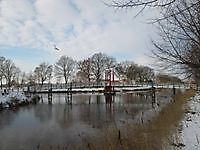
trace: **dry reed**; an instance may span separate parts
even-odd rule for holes
[[[173,97],[174,101],[168,104],[148,122],[148,121],[143,124],[139,125],[135,125],[127,124],[124,127],[123,131],[120,131],[116,125],[109,127],[100,132],[97,137],[89,137],[85,139],[80,149],[85,149],[100,150],[98,149],[107,150],[155,150],[174,149],[174,146],[183,146],[179,141],[178,133],[176,135],[177,130],[185,112],[184,107],[187,101],[190,97],[194,95],[195,91],[191,90],[188,90],[183,93],[178,93]]]

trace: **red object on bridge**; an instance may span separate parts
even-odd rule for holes
[[[112,86],[112,82],[114,82],[114,69],[110,68],[111,69],[106,69],[105,74],[105,81],[107,82],[108,86]]]

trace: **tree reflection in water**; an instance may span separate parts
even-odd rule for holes
[[[0,129],[1,129],[10,125],[11,123],[12,125],[12,123],[15,119],[18,113],[18,109],[13,109],[15,110],[6,110],[0,111]]]
[[[121,128],[123,124],[129,121],[132,123],[141,123],[141,115],[144,119],[149,117],[156,110],[152,108],[152,100],[151,93],[123,93],[115,96],[99,94],[86,95],[88,94],[77,95],[73,95],[73,104],[71,105],[65,103],[65,94],[53,95],[53,104],[48,106],[48,100],[46,95],[43,95],[43,103],[21,108],[16,111],[7,110],[0,112],[0,144],[3,144],[5,149],[36,149],[36,147],[40,142],[40,146],[44,148],[46,146],[49,150],[50,145],[74,145],[75,147],[79,145],[83,137],[94,136],[104,129],[114,125]],[[170,93],[163,93],[158,93],[159,98],[155,98],[159,105],[165,104],[169,98]],[[0,145],[0,150],[4,148]],[[20,139],[18,136],[20,132]]]
[[[35,117],[40,118],[38,119],[42,122],[45,122],[52,119],[53,115],[52,108],[54,106],[50,105],[47,105],[39,104],[35,107],[34,111]]]

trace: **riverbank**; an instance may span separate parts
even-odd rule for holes
[[[181,142],[177,142],[179,135],[175,134],[178,128],[180,123],[184,116],[185,111],[184,107],[187,103],[188,99],[196,93],[192,90],[188,90],[182,93],[177,93],[173,98],[171,103],[169,103],[163,108],[156,112],[155,116],[153,116],[150,120],[146,120],[141,117],[141,121],[138,125],[134,125],[128,122],[125,122],[125,125],[121,128],[117,126],[111,127],[100,132],[98,137],[92,137],[88,139],[83,139],[83,144],[82,149],[107,149],[112,150],[125,149],[130,150],[128,149],[145,150],[153,150],[170,149],[183,148]]]
[[[0,110],[2,110],[8,108],[15,108],[21,106],[27,105],[31,103],[37,103],[39,100],[39,96],[36,96],[28,97],[23,93],[25,92],[14,90],[1,90],[0,93]]]
[[[200,92],[197,92],[195,96],[190,98],[190,99],[187,104],[185,108],[186,109],[185,114],[185,116],[183,120],[180,124],[179,130],[179,138],[181,144],[182,142],[182,149],[187,150],[195,150],[200,149]]]

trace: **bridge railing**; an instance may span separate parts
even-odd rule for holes
[[[50,89],[66,89],[70,88],[74,89],[81,88],[101,88],[105,86],[106,85],[102,82],[98,83],[83,83],[73,82],[75,83],[71,83],[65,84],[64,83],[58,84],[46,84],[40,85],[42,84],[32,85],[25,85],[24,87],[25,91],[32,91],[30,92],[39,91],[48,91]]]
[[[62,83],[58,84],[42,84],[44,85],[39,84],[30,86],[31,85],[25,85],[24,89],[26,89],[26,91],[32,91],[30,92],[39,91],[48,91],[50,89],[66,89],[70,88],[74,89],[89,88],[101,88],[105,87],[106,84],[103,82],[98,82],[100,83],[95,82],[87,83],[73,82],[75,83],[70,83],[66,84]],[[185,83],[181,84],[155,84],[155,82],[152,86],[152,83],[146,82],[147,83],[143,82],[145,83],[131,83],[127,84],[123,83],[113,83],[112,85],[117,88],[118,86],[119,88],[126,87],[149,87],[153,86],[157,88],[186,88],[184,89],[191,88],[196,88],[196,85],[186,84]]]

